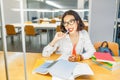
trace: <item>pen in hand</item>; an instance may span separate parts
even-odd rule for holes
[[[69,30],[66,30],[68,31],[64,34],[68,34],[69,32]]]
[[[65,37],[66,35],[67,33],[68,35],[69,30],[68,29],[66,33],[60,32],[57,32],[54,38],[51,42],[51,43],[55,42],[54,43],[59,40]]]

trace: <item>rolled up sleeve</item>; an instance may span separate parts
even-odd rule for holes
[[[50,46],[49,44],[43,48],[42,55],[42,56],[47,57],[48,57],[55,51],[56,51],[57,48],[59,44],[59,40],[54,46]]]

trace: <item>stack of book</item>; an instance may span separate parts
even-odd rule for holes
[[[109,70],[115,71],[114,70],[120,69],[120,57],[114,57],[109,54],[111,53],[109,53],[95,52],[93,58],[92,56],[92,61],[99,65],[100,66],[101,66]]]

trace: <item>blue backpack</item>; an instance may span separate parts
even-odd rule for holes
[[[114,54],[113,54],[112,50],[109,48],[108,43],[107,41],[102,42],[101,46],[97,49],[97,52],[104,52],[104,53],[110,53],[111,55],[114,56]],[[105,46],[103,47],[104,44]],[[105,44],[106,44],[106,45]]]

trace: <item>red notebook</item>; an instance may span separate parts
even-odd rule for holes
[[[114,63],[115,61],[110,53],[97,52],[95,52],[94,55],[95,56],[97,61],[107,62]]]

